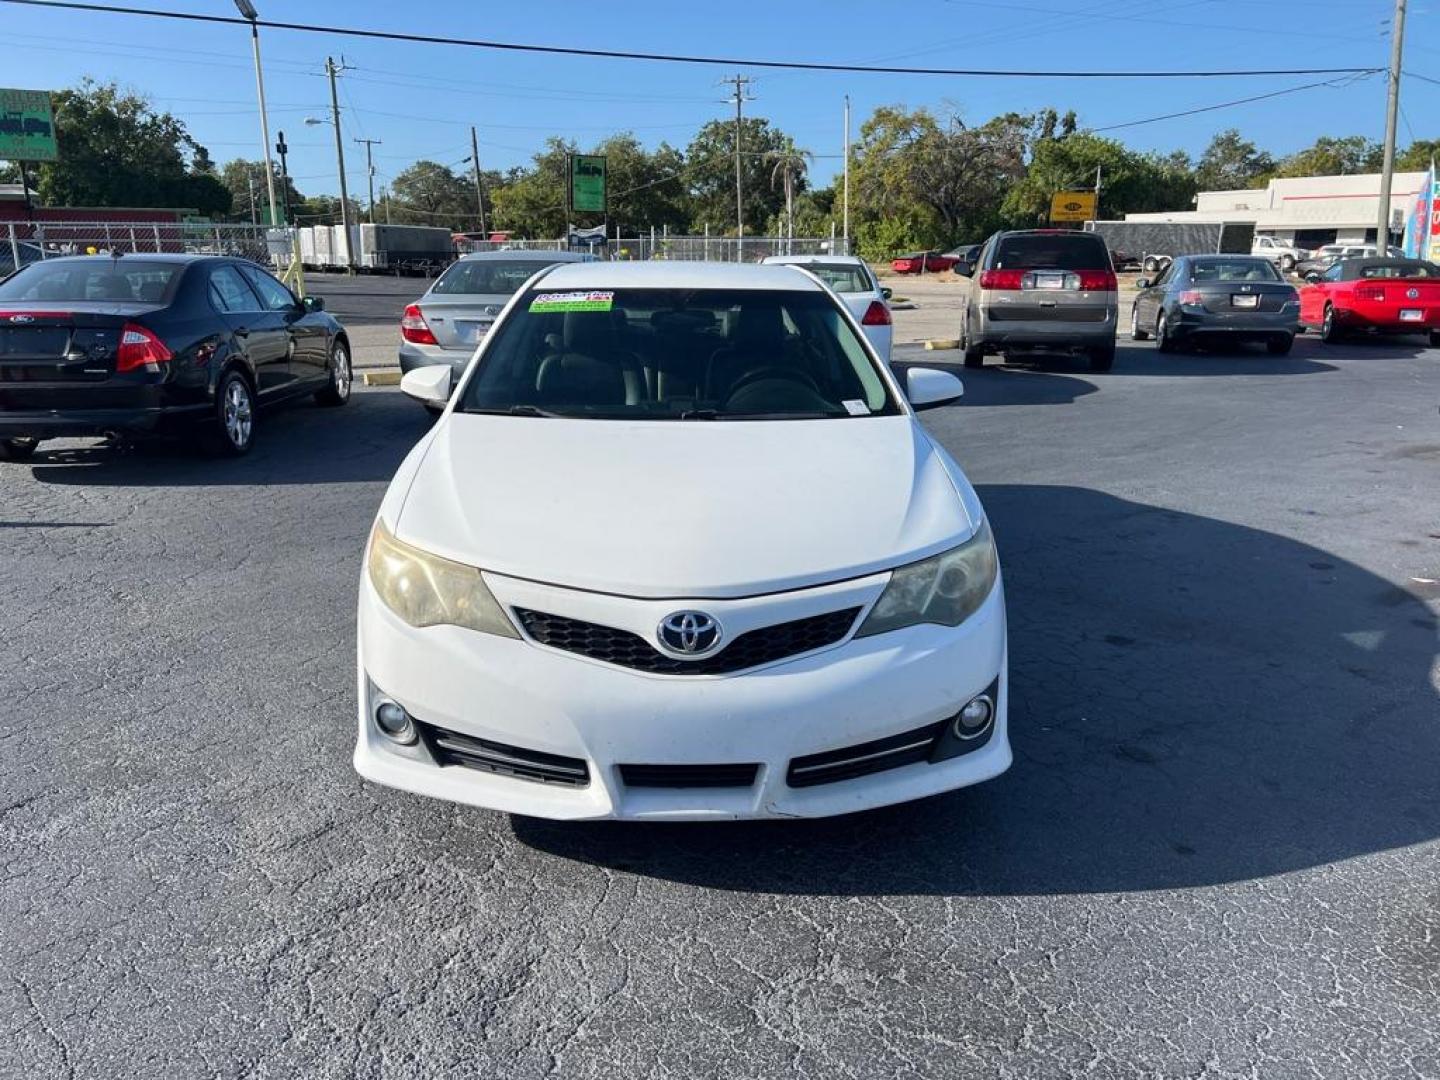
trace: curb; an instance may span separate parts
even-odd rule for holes
[[[927,351],[948,350],[959,349],[960,343],[958,339],[931,339],[924,342],[924,347]]]
[[[362,379],[365,386],[394,386],[400,383],[402,373],[397,369],[391,370],[367,371],[361,373]]]

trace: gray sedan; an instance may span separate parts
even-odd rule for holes
[[[1174,351],[1183,341],[1211,340],[1264,342],[1272,355],[1288,354],[1298,331],[1299,301],[1297,291],[1283,280],[1267,258],[1241,255],[1197,255],[1177,258],[1152,281],[1142,278],[1136,283],[1140,291],[1131,309],[1131,335],[1134,340],[1146,340],[1153,332],[1160,352]]]
[[[399,363],[403,373],[426,365],[450,364],[456,376],[453,386],[509,298],[537,271],[560,262],[595,261],[595,255],[555,250],[510,250],[470,254],[454,262],[415,303],[407,306],[402,319]]]

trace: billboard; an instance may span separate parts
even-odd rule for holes
[[[1061,222],[1082,222],[1095,220],[1098,195],[1093,191],[1066,191],[1053,193],[1051,201],[1049,219],[1052,223]]]
[[[0,89],[0,159],[14,161],[32,161],[49,162],[59,159],[53,114],[49,92],[19,89]]]
[[[606,209],[606,158],[602,155],[570,154],[569,159],[569,189],[571,210],[579,212],[586,211],[604,213]]]

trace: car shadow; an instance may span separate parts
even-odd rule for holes
[[[1000,485],[980,489],[1004,560],[1010,628],[1012,770],[992,782],[907,805],[827,820],[714,824],[556,823],[513,817],[512,830],[523,843],[558,856],[662,879],[736,891],[808,894],[1026,895],[1133,891],[1198,886],[1262,878],[1427,841],[1439,837],[1440,699],[1432,675],[1437,653],[1437,618],[1417,596],[1328,552],[1275,534],[1072,487]]]
[[[1098,389],[1094,383],[1067,375],[1058,375],[1020,366],[990,366],[969,370],[959,363],[916,360],[912,361],[896,361],[891,364],[903,387],[904,373],[909,367],[922,367],[946,371],[960,378],[964,386],[964,395],[956,405],[962,406],[1040,405],[1067,404]]]
[[[117,447],[99,439],[42,443],[29,465],[36,480],[47,484],[87,486],[188,486],[340,483],[389,480],[411,447],[427,432],[434,419],[422,406],[392,390],[356,392],[344,408],[320,408],[306,401],[279,405],[260,411],[252,452],[239,459],[210,457],[190,440],[146,440]]]

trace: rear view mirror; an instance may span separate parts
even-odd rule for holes
[[[952,268],[952,272],[959,276],[970,277],[973,272],[973,267],[971,263],[964,260],[960,260],[955,263]]]
[[[400,389],[404,394],[424,403],[444,406],[448,400],[451,392],[452,370],[448,364],[435,364],[418,368],[407,373],[401,378]]]
[[[1150,287],[1151,283],[1149,279],[1144,277],[1139,277],[1135,283],[1135,288],[1138,290],[1142,290]]]
[[[963,385],[959,378],[949,373],[934,369],[917,367],[908,369],[906,380],[907,398],[916,411],[943,406],[959,399],[963,394]]]
[[[306,296],[302,302],[305,309],[311,312],[320,312],[325,310],[325,302],[323,297],[317,296]]]

